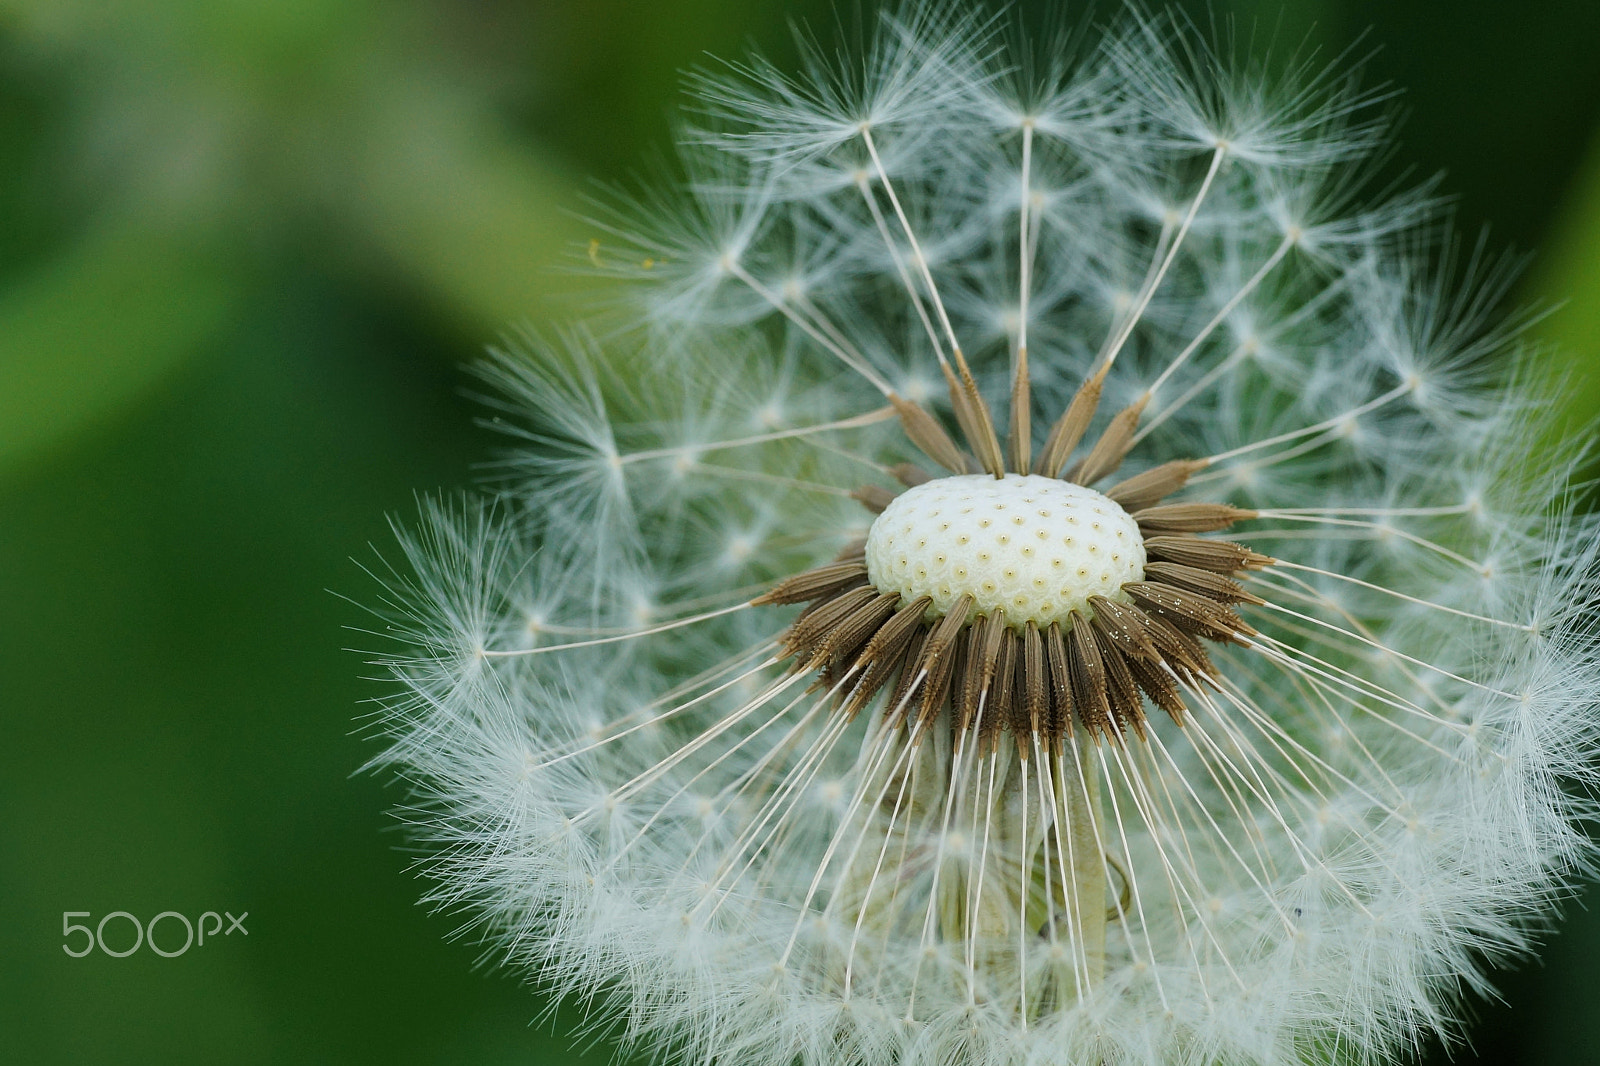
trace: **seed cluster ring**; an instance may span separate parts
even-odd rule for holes
[[[835,693],[840,712],[853,717],[885,690],[890,693],[883,712],[892,727],[920,722],[919,737],[946,708],[955,731],[972,733],[987,752],[1003,729],[1031,741],[1015,747],[1025,761],[1035,738],[1057,753],[1079,726],[1096,740],[1145,735],[1144,696],[1181,726],[1185,719],[1184,691],[1215,684],[1216,669],[1202,641],[1243,644],[1256,632],[1233,608],[1264,603],[1236,580],[1275,561],[1240,544],[1198,536],[1225,529],[1255,513],[1218,502],[1161,503],[1207,463],[1180,458],[1115,483],[1104,495],[1136,522],[1147,561],[1140,579],[1122,582],[1115,596],[1093,595],[1063,620],[1008,619],[1004,606],[976,614],[974,593],[961,591],[950,610],[936,612],[928,595],[913,598],[873,583],[865,538],[848,546],[833,562],[781,581],[753,602],[759,605],[807,604],[780,640],[792,669],[817,671],[819,686]],[[1127,454],[1144,402],[1135,403],[1114,417],[1082,461],[1061,472],[1098,406],[1100,375],[1089,378],[1053,428],[1038,459],[1028,455],[1026,360],[1018,363],[1010,473],[1042,475],[1087,487],[1114,474]],[[987,403],[952,374],[951,397],[970,449],[962,452],[930,412],[896,395],[892,400],[910,441],[958,475],[981,469],[1001,481],[1007,473]],[[893,472],[903,488],[915,489],[935,481],[921,466],[901,463]],[[900,494],[871,485],[855,495],[880,516]]]

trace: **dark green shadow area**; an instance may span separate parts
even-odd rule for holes
[[[376,693],[348,646],[372,639],[340,628],[367,620],[329,588],[371,600],[375,587],[350,559],[390,540],[384,514],[411,511],[414,490],[462,484],[484,444],[472,430],[458,375],[407,334],[403,308],[362,306],[359,293],[292,285],[246,317],[219,352],[176,377],[136,411],[8,487],[0,540],[0,676],[6,677],[7,743],[0,750],[0,839],[7,918],[0,926],[0,1020],[10,1062],[493,1062],[572,1054],[543,1027],[527,1028],[541,1005],[509,977],[473,972],[474,947],[445,940],[458,921],[425,913],[387,809],[400,795],[372,776],[349,776],[375,749],[352,725],[359,703]],[[246,928],[167,960],[144,949],[125,959],[68,957],[61,949],[62,911],[128,911],[146,921],[159,912],[249,911]],[[132,928],[118,918],[104,932],[114,950],[132,943]],[[182,926],[170,918],[160,929],[168,951],[182,944]]]

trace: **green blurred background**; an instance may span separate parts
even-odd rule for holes
[[[754,42],[783,59],[791,17],[832,18],[825,3],[722,0],[0,0],[0,1021],[0,1060],[22,1063],[513,1063],[608,1061],[604,1042],[583,1053],[574,1010],[541,1020],[552,998],[482,963],[475,945],[448,939],[459,920],[422,911],[403,842],[385,811],[402,797],[382,779],[351,774],[373,751],[356,720],[377,689],[347,646],[363,613],[327,590],[372,600],[375,588],[356,564],[390,543],[386,516],[411,513],[415,492],[466,486],[491,443],[475,426],[461,366],[510,325],[562,316],[580,286],[560,266],[588,235],[573,217],[588,177],[617,178],[666,145],[680,68]],[[1493,242],[1539,253],[1517,298],[1559,308],[1536,328],[1575,373],[1574,417],[1600,409],[1591,370],[1600,339],[1600,4],[1483,0],[1220,0],[1196,16],[1258,27],[1254,36],[1368,54],[1372,79],[1404,86],[1405,125],[1393,172],[1445,170],[1468,231],[1493,220]],[[1482,1005],[1462,1062],[1566,1064],[1600,1063],[1600,918],[1575,908],[1539,963],[1502,979],[1506,1002]],[[70,958],[62,952],[61,912],[249,911],[246,929],[176,957]],[[125,945],[132,930],[113,921],[107,939]]]

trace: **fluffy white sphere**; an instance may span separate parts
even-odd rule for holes
[[[1492,319],[1507,273],[1451,268],[1427,189],[1360,206],[1353,198],[1382,143],[1382,117],[1341,67],[1242,63],[1208,48],[1185,19],[1126,13],[1081,43],[1007,37],[981,4],[911,0],[852,51],[816,43],[793,79],[758,59],[695,76],[681,196],[647,191],[592,218],[591,266],[640,281],[638,329],[604,317],[490,366],[518,443],[488,504],[429,506],[382,598],[382,630],[409,642],[389,654],[381,763],[415,786],[404,814],[432,849],[430,902],[463,910],[509,961],[578,1004],[602,1006],[622,1042],[699,1066],[1298,1066],[1327,1060],[1377,1066],[1458,1029],[1457,998],[1488,986],[1485,963],[1526,953],[1577,875],[1593,866],[1600,718],[1600,519],[1575,509],[1582,441],[1564,450],[1539,371],[1507,372],[1511,334]],[[1134,577],[1125,606],[1039,633],[930,620],[889,592],[1045,622]],[[1019,472],[1037,469],[1085,481],[1148,515],[1140,529],[1098,492]]]
[[[972,596],[978,616],[1003,608],[1009,624],[1065,622],[1072,611],[1088,614],[1090,596],[1114,596],[1124,582],[1141,580],[1146,557],[1137,525],[1121,507],[1099,492],[1055,478],[1010,473],[1000,480],[988,475],[953,476],[930,481],[897,496],[871,526],[865,553],[870,579],[880,591],[900,593],[904,602],[930,596],[932,614],[945,615],[964,594]]]

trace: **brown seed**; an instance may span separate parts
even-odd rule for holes
[[[973,597],[965,594],[954,603],[951,611],[934,626],[923,649],[918,671],[927,673],[922,684],[918,718],[925,724],[932,719],[942,704],[947,694],[954,664],[956,643],[966,624],[966,615],[971,610]]]
[[[979,460],[979,472],[986,472],[998,478],[1004,476],[1004,466],[989,410],[975,382],[958,353],[958,359],[961,363],[960,378],[948,365],[943,367],[952,407],[969,448]]]
[[[902,656],[896,683],[885,709],[891,727],[897,727],[903,723],[909,712],[913,688],[919,681],[918,669],[931,628],[925,624],[921,624],[914,631]]]
[[[865,643],[888,620],[900,598],[899,592],[879,593],[879,594],[853,611],[838,623],[824,636],[815,653],[819,657],[824,656],[836,662],[849,656]]]
[[[966,473],[966,461],[959,448],[935,418],[923,407],[896,394],[892,394],[887,398],[899,417],[903,429],[911,442],[937,464],[954,473]]]
[[[1228,574],[1241,570],[1262,568],[1274,562],[1271,557],[1259,554],[1244,546],[1227,541],[1202,539],[1187,535],[1170,536],[1146,536],[1145,549],[1149,559],[1173,562],[1217,573]]]
[[[1152,507],[1166,496],[1181,489],[1192,474],[1208,465],[1208,460],[1190,460],[1180,459],[1168,462],[1121,481],[1106,491],[1106,496],[1127,511],[1132,512]]]
[[[1085,486],[1090,485],[1115,472],[1119,467],[1131,448],[1133,434],[1149,398],[1147,394],[1113,417],[1087,456],[1068,476],[1069,480]]]
[[[1165,710],[1177,725],[1183,726],[1187,709],[1177,685],[1160,660],[1153,661],[1134,658],[1128,660],[1128,666],[1139,686],[1155,705]]]
[[[857,659],[864,670],[845,705],[845,712],[853,716],[870,701],[901,665],[907,647],[915,638],[931,600],[926,596],[902,606],[870,636]]]
[[[1050,675],[1046,658],[1045,641],[1035,622],[1029,619],[1023,631],[1022,678],[1020,686],[1028,731],[1035,735],[1049,729],[1051,712],[1050,699]],[[1027,759],[1028,746],[1019,742],[1019,752],[1022,758]]]
[[[962,733],[971,728],[979,710],[980,704],[993,682],[998,663],[1005,626],[1004,613],[998,610],[990,615],[975,621],[968,631],[966,643],[967,651],[966,674],[963,684],[957,694],[956,725]]]
[[[1090,620],[1088,628],[1097,650],[1106,677],[1106,697],[1118,734],[1125,737],[1129,731],[1140,738],[1144,737],[1144,719],[1142,697],[1124,655],[1115,642],[1105,631],[1097,618]]]
[[[1151,638],[1162,654],[1162,659],[1180,676],[1189,682],[1207,681],[1216,674],[1216,669],[1204,647],[1192,636],[1167,619],[1155,614],[1145,613],[1142,618]]]
[[[1059,622],[1052,622],[1045,634],[1046,659],[1050,674],[1052,698],[1052,715],[1048,733],[1053,749],[1058,750],[1062,741],[1072,736],[1076,706],[1071,685],[1069,655]]]
[[[992,752],[997,739],[1004,728],[1011,726],[1015,709],[1013,705],[1015,690],[1014,686],[1019,644],[1016,632],[1008,627],[1002,631],[1002,641],[992,684],[989,705],[984,712],[980,730],[980,742],[981,748]]]
[[[1001,479],[1006,472],[1002,451],[990,410],[958,348],[956,353],[959,365],[963,391],[977,417],[977,427],[978,439],[970,441],[969,446],[982,463],[986,471]]]
[[[1099,737],[1107,735],[1111,729],[1111,715],[1107,694],[1105,670],[1100,658],[1098,649],[1087,624],[1078,612],[1072,612],[1073,624],[1066,635],[1068,673],[1074,704],[1079,719],[1092,736]]]
[[[1009,460],[1011,469],[1021,475],[1029,472],[1032,456],[1031,431],[1031,400],[1027,350],[1025,346],[1020,346],[1017,355],[1010,400]]]
[[[880,486],[866,485],[858,488],[851,493],[851,497],[862,503],[867,509],[875,514],[881,514],[896,497],[896,493]]]
[[[1015,751],[1021,756],[1028,748],[1033,731],[1029,708],[1026,669],[1026,646],[1024,632],[1016,630],[1011,630],[1015,643],[1008,709],[1007,726],[1013,737]]]
[[[1167,585],[1141,582],[1130,582],[1121,586],[1137,603],[1148,611],[1161,615],[1185,628],[1194,628],[1212,639],[1225,642],[1233,641],[1236,634],[1251,634],[1255,632],[1230,608],[1206,597]]]
[[[1103,372],[1086,380],[1078,389],[1066,410],[1053,426],[1034,464],[1033,473],[1051,477],[1058,477],[1092,420],[1100,398],[1104,377]]]
[[[1208,571],[1171,562],[1158,561],[1146,563],[1145,572],[1146,578],[1199,594],[1220,603],[1246,603],[1261,606],[1265,601],[1248,592],[1238,583],[1228,578]]]
[[[920,467],[910,462],[893,465],[888,472],[907,488],[915,487],[932,480],[932,476]]]
[[[1127,654],[1148,659],[1160,658],[1160,652],[1150,638],[1143,622],[1144,614],[1136,608],[1099,596],[1092,596],[1088,601],[1102,630]]]
[[[814,600],[820,597],[867,581],[867,569],[864,563],[838,562],[804,572],[779,582],[773,589],[751,601],[755,605],[786,605]]]
[[[1132,517],[1146,535],[1169,533],[1199,533],[1224,529],[1238,521],[1255,517],[1256,512],[1223,504],[1201,503],[1181,503],[1149,507],[1134,513]]]
[[[818,601],[798,618],[783,641],[792,655],[797,656],[797,666],[805,666],[819,652],[830,633],[858,609],[869,603],[881,594],[869,584],[842,593],[830,599]]]

